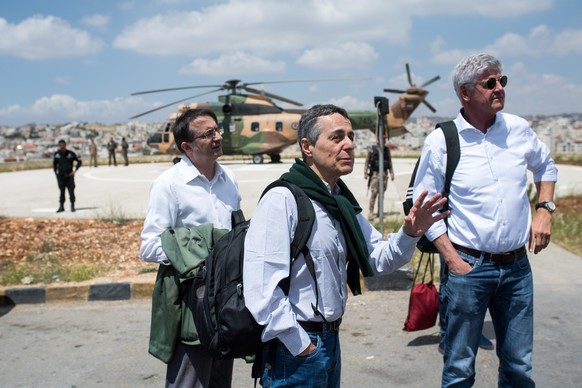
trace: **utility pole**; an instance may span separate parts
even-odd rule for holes
[[[374,98],[374,104],[377,110],[377,142],[379,157],[378,185],[379,195],[378,203],[379,221],[380,233],[384,236],[384,212],[383,208],[384,198],[384,174],[385,176],[384,167],[384,134],[386,134],[386,126],[385,117],[389,111],[389,105],[387,97],[378,97],[378,96]]]

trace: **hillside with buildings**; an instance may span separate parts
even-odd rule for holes
[[[538,136],[550,149],[554,153],[582,153],[582,114],[570,114],[572,115],[548,116],[538,116],[524,117],[529,121],[531,126]],[[450,118],[424,117],[409,121],[406,126],[409,133],[401,137],[392,139],[399,149],[406,150],[420,149],[427,134],[433,130],[436,123]]]
[[[163,123],[145,123],[133,121],[127,123],[108,125],[97,123],[83,123],[79,122],[60,124],[28,124],[17,127],[8,127],[0,126],[0,161],[19,161],[50,158],[56,150],[58,141],[63,138],[67,143],[67,147],[77,153],[83,158],[88,157],[89,153],[88,147],[90,137],[94,138],[98,148],[99,157],[107,157],[106,143],[112,138],[119,144],[124,136],[130,145],[129,154],[137,154],[150,153],[151,151],[147,145],[147,138],[160,127]]]
[[[88,158],[88,148],[89,140],[92,136],[98,145],[100,157],[107,157],[106,143],[112,138],[119,144],[124,136],[130,145],[129,154],[138,155],[156,153],[158,149],[150,149],[147,144],[147,138],[159,129],[163,123],[131,122],[109,125],[94,123],[37,124],[33,123],[15,127],[0,126],[0,162],[9,162],[51,158],[59,139],[67,141],[69,148],[76,152],[83,158]],[[536,116],[526,117],[538,135],[554,153],[582,153],[582,113],[556,116]],[[432,131],[437,122],[446,120],[449,118],[431,117],[411,118],[406,125],[409,133],[389,140],[400,151],[419,150],[422,146],[426,135]],[[363,151],[375,140],[371,132],[358,131],[356,138],[356,150]]]

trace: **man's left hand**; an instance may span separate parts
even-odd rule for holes
[[[427,230],[436,222],[443,219],[451,213],[447,211],[443,213],[436,213],[438,209],[439,209],[446,203],[447,199],[442,197],[441,193],[437,193],[436,195],[424,202],[425,199],[428,194],[428,190],[424,190],[415,202],[408,215],[404,217],[403,231],[410,236],[417,237],[421,236]]]

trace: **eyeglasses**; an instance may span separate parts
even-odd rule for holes
[[[217,133],[221,135],[224,133],[224,129],[221,127],[215,127],[213,128],[208,128],[208,130],[204,133],[200,135],[196,136],[193,137],[193,140],[200,139],[212,139]]]
[[[477,83],[479,84],[483,87],[489,90],[493,90],[495,88],[498,81],[501,86],[504,87],[506,86],[508,81],[508,77],[505,75],[502,76],[498,78],[496,78],[492,77],[483,82]]]

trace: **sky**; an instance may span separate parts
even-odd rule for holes
[[[438,74],[442,79],[427,86],[429,103],[436,108],[438,117],[455,117],[460,105],[452,87],[451,76],[455,64],[465,55],[486,51],[502,61],[508,80],[505,111],[520,115],[582,113],[582,2],[574,0],[490,0],[485,2],[460,0],[143,0],[22,0],[0,2],[0,125],[15,126],[30,123],[98,122],[111,124],[129,121],[130,117],[165,104],[216,89],[205,88],[132,96],[134,92],[166,88],[205,85],[223,85],[227,80],[238,79],[245,83],[306,80],[310,82],[268,83],[252,86],[303,103],[305,108],[317,103],[333,103],[348,109],[373,109],[374,96],[386,96],[391,104],[398,98],[397,94],[383,92],[384,88],[404,89],[408,86],[404,64],[409,63],[413,84],[421,85]],[[141,121],[162,121],[178,108],[177,104],[142,117]],[[220,93],[212,93],[192,99],[188,102],[216,101]],[[414,114],[417,118],[434,114],[422,104]],[[278,106],[289,109],[289,104],[277,101]]]

